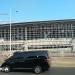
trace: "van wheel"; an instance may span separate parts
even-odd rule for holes
[[[33,72],[34,70],[34,73],[38,74],[42,72],[42,67],[40,66],[35,66]]]
[[[10,72],[10,70],[9,66],[4,66],[6,67],[2,67],[2,71],[6,72]]]

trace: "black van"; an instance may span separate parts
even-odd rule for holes
[[[48,52],[46,51],[29,51],[25,52],[16,52],[13,54],[14,55],[9,58],[5,60],[5,62],[1,65],[2,71],[7,72],[8,72],[14,69],[29,69],[36,73],[40,73],[49,69],[50,66],[48,60],[49,59]]]

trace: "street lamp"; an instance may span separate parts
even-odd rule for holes
[[[11,8],[10,11],[10,15],[9,13],[10,21],[10,56],[11,54]],[[7,13],[0,13],[1,16],[8,15]]]
[[[10,16],[9,14],[10,18],[10,57],[11,55],[11,8],[10,11]]]
[[[9,25],[10,29],[9,27],[10,33],[10,56],[11,54],[11,23],[12,25],[11,21],[12,23],[11,18],[11,12],[12,14],[11,9],[10,7],[9,16],[9,22],[10,20]],[[9,15],[6,13],[0,13],[0,15],[4,16],[2,15]],[[15,11],[18,12],[20,11]]]

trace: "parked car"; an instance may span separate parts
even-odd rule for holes
[[[38,73],[37,74],[42,72],[48,70],[50,67],[48,59],[49,59],[48,54],[48,52],[46,51],[29,51],[27,52],[16,52],[12,55],[14,56],[9,57],[11,58],[6,59],[4,63],[1,65],[2,71],[7,72],[8,72],[14,69],[29,69],[27,70],[31,69],[34,73]]]

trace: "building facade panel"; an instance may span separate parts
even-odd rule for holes
[[[11,26],[11,44],[12,50],[26,50],[28,47],[28,50],[36,49],[40,50],[38,49],[46,49],[50,50],[54,48],[54,49],[57,48],[55,49],[60,48],[68,48],[73,49],[73,41],[75,38],[75,20],[59,20],[55,21],[42,21],[34,22],[18,23],[12,23]],[[0,50],[9,50],[10,46],[9,48],[10,44],[9,46],[10,42],[10,24],[2,24],[4,25],[0,25]],[[30,43],[29,41],[31,41],[31,45]]]

